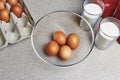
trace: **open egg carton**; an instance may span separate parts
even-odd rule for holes
[[[9,21],[7,22],[1,19],[0,22],[0,49],[1,49],[7,46],[7,45],[16,43],[29,37],[30,37],[32,30],[34,26],[34,22],[35,23],[26,6],[23,0],[19,0],[17,4],[17,5],[21,6],[22,10],[22,13],[20,17],[18,17],[15,13],[11,11],[11,8],[12,6],[4,0],[5,4],[5,8],[10,12],[9,15]]]

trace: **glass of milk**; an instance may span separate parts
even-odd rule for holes
[[[104,8],[104,3],[100,0],[90,0],[92,1],[88,0],[85,0],[83,4],[83,11],[82,16],[90,23],[91,27],[93,27],[98,19],[102,14],[104,10],[105,6]],[[85,30],[89,30],[89,29],[83,21],[81,19],[80,24],[80,26]]]
[[[119,25],[120,27],[120,21],[118,19],[111,17],[106,17],[108,18],[104,18],[100,23],[100,27],[98,32],[97,33],[95,40],[95,44],[97,48],[105,50],[103,49],[106,49],[111,46],[114,41],[118,38],[120,34],[120,30]]]

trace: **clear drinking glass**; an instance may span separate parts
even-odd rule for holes
[[[120,34],[120,30],[119,25],[120,27],[120,21],[118,19],[111,17],[106,17],[108,18],[104,18],[101,22],[99,26],[100,26],[99,31],[97,33],[95,40],[95,44],[97,48],[102,49],[106,49],[111,46],[113,42],[117,39]]]
[[[92,1],[88,0],[85,0],[83,4],[83,10],[84,8],[82,15],[90,24],[92,26],[92,28],[98,19],[102,14],[104,10],[104,3],[100,0],[90,0]],[[84,21],[80,21],[80,23],[82,27],[84,30],[88,30],[88,27],[82,22]]]

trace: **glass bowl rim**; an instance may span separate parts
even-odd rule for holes
[[[91,26],[87,20],[85,18],[78,14],[74,12],[70,11],[63,10],[60,10],[56,11],[50,12],[40,18],[35,24],[32,31],[31,35],[31,39],[32,47],[35,53],[39,58],[40,59],[45,63],[51,66],[56,67],[69,67],[77,64],[81,62],[88,57],[92,50],[94,46],[94,32]],[[92,41],[91,48],[85,57],[79,61],[76,62],[71,64],[65,65],[60,65],[51,63],[43,59],[38,53],[34,46],[34,42],[33,37],[34,37],[34,33],[36,29],[37,24],[45,17],[50,14],[54,13],[58,13],[56,12],[65,12],[70,13],[77,16],[85,21],[88,25],[91,31],[92,37]]]

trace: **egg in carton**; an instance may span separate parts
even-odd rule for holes
[[[18,42],[21,37],[17,26],[14,22],[10,14],[10,19],[9,23],[4,21],[2,21],[1,28],[8,43],[10,43],[10,44]]]
[[[17,28],[21,37],[20,40],[16,41],[15,43],[19,41],[29,37],[31,34],[32,30],[32,26],[29,21],[27,16],[23,11],[22,14],[18,14],[17,12],[17,15],[14,11],[14,8],[17,7],[19,7],[20,6],[21,8],[20,4],[19,4],[13,8],[10,8],[10,5],[8,4],[6,5],[8,9],[12,9],[13,12],[10,13],[10,21],[11,19],[10,24],[12,20],[12,24],[15,24],[15,27],[14,28],[18,27]],[[20,13],[21,13],[21,12],[20,11]],[[14,32],[14,29],[13,30]],[[15,28],[15,30],[16,30],[16,29]]]
[[[20,18],[19,18],[15,15],[13,14],[15,13],[11,13],[11,17],[12,16],[14,21],[17,26],[21,36],[21,38],[26,38],[30,36],[32,31],[32,26],[29,22],[27,17],[25,13],[24,12]]]
[[[26,38],[30,37],[34,24],[35,23],[28,10],[26,6],[23,1],[24,0],[19,0],[19,3],[17,5],[22,7],[23,11],[20,17],[17,16],[15,12],[14,14],[14,8],[12,11],[12,7],[7,3],[6,2],[6,7],[10,12],[11,10],[10,14],[10,18],[9,22],[1,21],[1,33],[3,33],[3,37],[1,39],[0,37],[1,44],[3,47],[2,43],[5,41],[7,46],[8,42],[10,44],[16,43]]]
[[[23,20],[23,22],[26,22],[23,24],[23,32],[20,32],[23,33],[23,36],[22,37],[29,37],[31,35],[33,27],[34,27],[35,23],[32,17],[31,16],[24,2],[23,2],[23,0],[19,0],[19,2],[22,7],[25,7],[23,9],[24,12],[23,12],[22,17],[18,19],[21,20],[20,23]],[[26,23],[28,23],[26,24]],[[23,19],[24,19],[24,20]],[[22,26],[22,25],[21,26]]]

